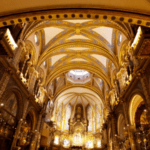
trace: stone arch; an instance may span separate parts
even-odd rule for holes
[[[24,106],[23,101],[23,97],[20,91],[17,87],[9,87],[11,88],[7,88],[3,94],[1,100],[2,98],[2,102],[3,101],[7,100],[10,96],[10,95],[15,94],[17,101],[17,107],[18,105],[17,110],[17,111],[16,115],[17,113],[16,117],[18,121],[21,117],[22,119],[23,114],[23,110]]]
[[[35,109],[33,108],[35,107],[30,106],[32,107],[29,107],[27,111],[27,113],[26,117],[29,113],[30,118],[32,118],[32,130],[35,130],[37,121],[38,117],[37,119],[37,114]]]
[[[136,93],[138,94],[134,94],[131,99],[129,106],[129,116],[130,124],[135,127],[136,127],[135,119],[135,115],[138,108],[141,103],[144,102],[144,99],[140,94]]]

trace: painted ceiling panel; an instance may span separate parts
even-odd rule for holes
[[[102,36],[111,44],[112,44],[112,36],[113,28],[105,27],[98,27],[94,29],[91,29],[96,32]]]
[[[51,57],[51,65],[54,65],[54,63],[63,57],[67,55],[68,54],[61,54],[59,55],[58,55]]]
[[[106,67],[106,62],[107,58],[105,57],[100,55],[92,54],[91,56],[95,57],[97,59]]]
[[[80,47],[72,47],[68,49],[75,50],[80,50],[78,51],[84,50],[88,50],[90,48]]]
[[[69,101],[70,100],[72,99],[74,101],[75,100],[75,96],[72,94],[66,94],[64,95],[58,99],[58,105],[59,105],[63,102],[65,104],[67,104]]]
[[[76,58],[71,60],[72,61],[82,61],[87,62],[87,60],[80,58]]]
[[[64,30],[56,27],[46,27],[48,28],[44,28],[45,34],[45,45],[53,38],[58,34]]]
[[[82,98],[83,105],[86,106],[90,103],[84,98]]]
[[[79,39],[81,39],[90,40],[90,39],[82,35],[74,35],[65,40]]]
[[[100,104],[100,101],[94,96],[90,94],[85,95],[85,98],[90,99],[92,100],[94,104],[96,104],[94,103]]]
[[[73,105],[78,98],[79,97],[80,97],[86,101],[88,102],[84,102],[84,104],[91,103],[93,105],[95,105],[95,101],[98,104],[102,103],[102,102],[100,98],[97,94],[90,90],[89,89],[77,87],[78,88],[73,88],[66,90],[60,94],[56,100],[56,102],[57,100],[59,104],[63,102],[66,104],[66,103],[70,101]]]
[[[58,107],[61,103],[65,103],[63,104],[66,105],[70,103],[70,104],[74,106],[78,104],[83,104],[84,107],[88,106],[86,105],[90,103],[92,106],[95,106],[95,104],[100,104],[99,100],[94,100],[97,98],[92,95],[87,94],[89,93],[86,93],[82,94],[84,93],[79,94],[75,93],[69,94],[69,93],[61,97],[58,101]]]

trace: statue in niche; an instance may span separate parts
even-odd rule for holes
[[[117,101],[118,98],[120,94],[120,85],[118,79],[115,78],[114,82],[115,92],[115,100]]]
[[[77,107],[77,113],[81,113],[81,107]]]
[[[129,53],[128,53],[124,55],[124,61],[125,59],[124,64],[124,65],[126,68],[127,72],[127,76],[126,80],[130,80],[131,76],[133,72],[134,66],[133,62],[130,57]]]

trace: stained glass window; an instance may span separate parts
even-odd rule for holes
[[[87,141],[86,143],[86,147],[89,148],[93,148],[93,141]]]
[[[96,108],[96,115],[97,125],[97,129],[101,128],[100,127],[100,113],[97,105]]]
[[[87,118],[89,122],[88,127],[88,131],[92,131],[92,109],[90,105],[88,105],[87,110]]]
[[[97,140],[97,147],[101,147],[101,140]]]
[[[56,110],[57,104],[55,104],[53,114],[54,118],[52,120],[56,118]]]
[[[54,140],[54,144],[58,144],[57,145],[59,144],[59,137],[57,136],[55,136]]]
[[[58,113],[57,116],[57,126],[60,127],[61,121],[62,108],[62,103],[59,107]]]
[[[120,45],[122,40],[122,35],[120,31],[118,34],[118,39],[117,44]]]
[[[3,110],[2,113],[0,110],[0,113],[4,114],[3,115],[3,117],[6,122],[11,125],[13,125],[15,121],[15,118],[12,116],[16,116],[17,112],[17,99],[15,95],[16,94],[11,94],[11,96],[6,100],[5,101],[5,109],[9,111],[11,113],[7,113],[9,112]]]
[[[72,105],[68,104],[66,109],[66,113],[65,126],[65,130],[69,130],[69,123],[68,122],[71,116],[71,106]]]
[[[63,144],[64,148],[65,146],[69,146],[69,140],[67,139],[63,139]]]

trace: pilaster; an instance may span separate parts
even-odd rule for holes
[[[19,120],[14,136],[13,141],[11,146],[11,150],[14,150],[12,149],[16,148],[16,144],[18,139],[18,136],[20,132],[23,121],[24,120],[25,120],[28,106],[29,105],[29,101],[28,99],[25,103],[24,108],[23,115],[21,119]]]
[[[135,145],[136,141],[135,143],[134,133],[134,129],[132,125],[131,127],[129,124],[129,118],[127,108],[125,100],[123,103],[123,109],[125,118],[125,122],[127,126],[127,130],[130,143],[131,149],[132,150],[136,150],[136,143]]]

